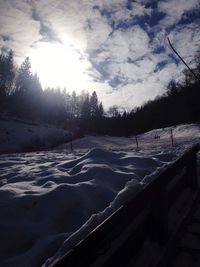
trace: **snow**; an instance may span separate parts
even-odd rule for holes
[[[153,130],[143,134],[137,136],[139,147],[138,151],[146,151],[154,149],[159,151],[158,152],[162,151],[165,149],[169,150],[171,146],[171,129],[172,129],[174,141],[175,148],[182,147],[187,147],[193,143],[198,143],[200,136],[200,124],[186,124],[184,125],[180,125],[166,128],[158,129]],[[99,136],[86,136],[86,137],[73,141],[73,147],[76,152],[81,151],[87,151],[93,148],[104,148],[108,150],[120,151],[123,150],[127,151],[128,150],[132,150],[137,148],[135,136],[127,138],[123,137]],[[56,150],[60,150],[66,149],[70,152],[70,144],[58,146]],[[156,135],[160,137],[159,139],[154,138]]]
[[[36,123],[18,120],[17,119],[1,118],[0,121],[0,154],[5,153],[21,152],[26,151],[31,151],[35,150],[41,146],[45,149],[50,147],[55,144],[62,143],[67,140],[68,132],[62,129],[57,128],[46,125],[41,125]]]
[[[173,129],[176,146],[172,148],[170,138],[170,128],[154,130],[138,137],[140,150],[136,150],[135,137],[126,138],[103,136],[88,136],[73,142],[74,153],[71,153],[69,144],[62,145],[51,151],[14,154],[5,154],[0,156],[0,212],[1,216],[0,225],[0,239],[4,241],[0,245],[0,266],[26,267],[49,266],[60,258],[69,249],[84,237],[99,224],[136,194],[170,164],[190,145],[200,140],[199,125],[191,125],[181,125]],[[155,134],[160,134],[160,139],[154,139]]]

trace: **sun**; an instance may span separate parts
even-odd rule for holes
[[[49,87],[58,88],[56,87],[64,88],[64,87],[68,90],[74,90],[78,91],[87,88],[89,81],[89,76],[87,73],[89,66],[89,62],[85,59],[72,47],[56,43],[41,43],[38,47],[34,48],[30,55],[30,59],[33,72],[37,73],[40,79],[41,83],[43,87]]]

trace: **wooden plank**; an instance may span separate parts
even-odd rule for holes
[[[176,252],[176,247],[182,236],[184,235],[185,231],[185,226],[187,225],[191,218],[191,216],[196,208],[199,202],[200,196],[198,190],[192,197],[192,198],[188,204],[188,205],[185,210],[185,212],[179,220],[178,224],[177,224],[176,228],[173,232],[167,244],[164,248],[161,254],[159,255],[158,256],[157,262],[152,266],[156,267],[164,267],[170,265],[170,263],[173,259],[174,255]]]

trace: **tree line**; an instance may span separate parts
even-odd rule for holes
[[[168,85],[165,93],[154,100],[143,104],[141,107],[133,108],[130,112],[124,111],[122,114],[117,106],[111,107],[108,111],[109,116],[105,115],[104,109],[95,91],[90,95],[87,91],[82,91],[78,96],[74,90],[71,94],[65,90],[50,88],[43,90],[37,74],[32,74],[31,69],[31,64],[29,58],[26,58],[19,68],[16,68],[13,57],[13,51],[0,54],[0,110],[1,114],[18,117],[25,119],[34,120],[66,127],[72,131],[78,131],[83,134],[86,133],[107,134],[121,136],[126,136],[135,135],[153,129],[166,127],[182,123],[200,122],[200,85],[198,81],[188,70],[184,70],[184,79],[181,83],[171,80]],[[197,56],[197,63],[193,70],[198,77],[200,77],[200,63],[199,56]]]
[[[191,123],[200,122],[200,84],[199,82],[188,69],[183,70],[184,78],[182,82],[178,82],[174,80],[171,80],[168,85],[164,94],[151,101],[146,102],[140,107],[135,108],[128,112],[124,111],[121,115],[118,111],[116,106],[112,107],[112,112],[113,116],[112,119],[107,118],[107,120],[111,120],[107,124],[107,133],[111,134],[120,135],[136,135],[143,132],[158,128],[162,128],[180,124],[185,123]],[[200,57],[197,55],[197,61],[196,66],[192,69],[196,76],[200,78]]]
[[[33,74],[31,71],[31,63],[28,57],[27,57],[18,69],[14,62],[13,51],[1,52],[0,57],[0,109],[1,115],[14,116],[19,118],[54,124],[62,126],[65,125],[66,121],[81,119],[87,120],[102,117],[104,113],[104,109],[102,103],[98,101],[98,97],[95,91],[90,95],[87,91],[83,91],[78,95],[74,90],[71,94],[65,90],[67,89],[62,90],[58,88],[47,88],[43,90],[37,74]]]

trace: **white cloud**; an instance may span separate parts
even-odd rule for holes
[[[137,15],[138,16],[151,15],[152,11],[152,8],[146,8],[145,5],[140,2],[133,2],[131,3],[132,11],[132,15],[135,16]]]
[[[113,90],[108,93],[110,94],[105,94],[103,98],[104,102],[106,108],[114,104],[125,107],[129,110],[133,109],[133,107],[142,105],[149,100],[153,100],[156,96],[161,95],[166,91],[166,87],[171,78],[172,79],[181,80],[183,67],[181,66],[177,68],[176,64],[172,63],[163,68],[161,71],[156,72],[152,72],[151,75],[144,75],[144,76],[141,82],[135,84],[133,83],[128,84],[122,87],[117,90]],[[140,67],[138,69],[139,75],[142,75]],[[142,63],[145,65],[145,62]],[[152,68],[150,67],[149,71]]]
[[[196,46],[200,44],[200,29],[198,24],[193,23],[183,26],[181,25],[175,28],[169,35],[174,47],[179,53],[186,61],[189,64],[193,64],[194,62],[195,57],[197,53],[198,46]]]
[[[59,0],[50,1],[42,0],[32,1],[14,0],[0,1],[0,47],[5,46],[13,49],[20,60],[21,60],[42,43],[46,36],[53,41],[60,40],[62,44],[70,47],[80,55],[82,61],[84,61],[89,68],[85,70],[85,74],[89,76],[91,81],[87,88],[82,88],[90,91],[97,90],[99,96],[106,106],[116,104],[131,107],[137,106],[163,92],[166,85],[171,78],[179,79],[183,68],[182,64],[176,65],[170,56],[172,52],[169,48],[167,42],[167,34],[166,27],[175,24],[179,21],[186,11],[191,10],[197,6],[199,0],[178,0],[158,1],[158,11],[166,13],[165,18],[160,21],[159,25],[148,29],[154,34],[153,41],[149,36],[147,32],[141,26],[137,25],[137,18],[146,15],[152,16],[152,9],[144,7],[148,0],[130,2],[129,10],[127,7],[127,0],[115,0],[111,1],[103,0],[77,0],[73,1]],[[188,55],[188,51],[193,55],[198,48],[194,45],[199,41],[200,31],[198,25],[194,23],[176,26],[170,33],[170,37],[175,47],[184,57]],[[166,51],[159,54],[152,53],[153,49],[160,46],[165,47]],[[161,63],[166,64],[162,69],[156,68]],[[127,22],[133,22],[132,26],[123,24]],[[118,22],[122,22],[121,28],[117,28]],[[92,69],[91,61],[94,64]]]
[[[165,27],[167,27],[175,24],[180,20],[184,13],[190,10],[194,9],[199,8],[199,0],[181,0],[177,1],[173,0],[169,0],[165,1],[159,1],[158,4],[158,10],[161,12],[165,13],[166,15],[162,21],[161,19],[160,26]]]
[[[125,79],[126,78],[128,83],[134,83],[134,82],[139,80],[140,81],[147,79],[148,75],[150,75],[153,71],[155,67],[156,66],[152,60],[148,58],[144,58],[144,59],[135,63],[130,63],[126,62],[121,64],[114,63],[110,63],[107,68],[109,73],[110,73],[110,79],[113,79],[116,75],[120,77]]]
[[[115,61],[121,61],[119,62],[127,61],[128,58],[132,59],[130,60],[135,60],[143,56],[150,51],[148,46],[149,42],[149,38],[147,34],[142,28],[138,26],[133,26],[135,27],[129,28],[126,30],[119,30],[115,31],[111,37],[108,40],[104,47],[107,50],[109,50],[111,59]]]
[[[151,80],[152,81],[148,81],[134,85],[133,84],[129,84],[115,91],[112,91],[111,93],[104,96],[104,103],[106,108],[114,104],[120,106],[122,106],[129,110],[133,109],[134,107],[139,106],[143,104],[147,101],[154,98],[163,91],[162,91],[160,86],[158,86],[157,82],[155,82]]]
[[[132,20],[137,16],[151,15],[152,9],[150,8],[145,8],[145,5],[140,2],[133,2],[131,3],[130,4],[130,8],[127,8],[127,3],[120,4],[116,5],[114,9],[110,9],[112,10],[111,16],[110,20],[116,23],[116,24],[120,22],[120,21],[127,22]],[[111,6],[109,7],[111,8]]]
[[[0,1],[0,21],[1,29],[0,34],[9,37],[10,39],[3,42],[2,46],[6,46],[10,49],[14,49],[16,56],[22,60],[29,50],[31,45],[37,40],[39,40],[41,37],[39,33],[39,26],[38,22],[30,20],[30,6],[23,1],[19,2],[20,1],[13,1]]]

